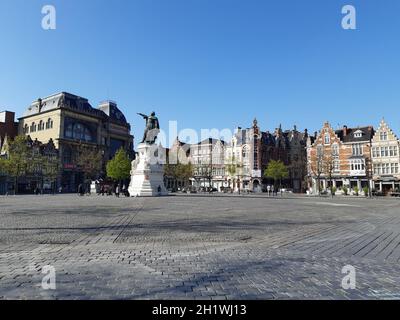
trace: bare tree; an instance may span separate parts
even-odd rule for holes
[[[312,175],[314,175],[316,177],[317,181],[317,190],[319,195],[321,193],[320,186],[321,177],[324,172],[324,158],[323,153],[319,153],[316,157],[314,162],[312,158],[310,162],[310,168]]]

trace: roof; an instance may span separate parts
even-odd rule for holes
[[[199,142],[198,145],[207,144],[211,144],[213,145],[219,142],[220,142],[224,145],[226,144],[224,140],[212,138],[206,138],[208,139],[204,139],[204,140]]]
[[[123,114],[118,108],[116,103],[111,101],[101,102],[98,108],[93,108],[87,99],[67,92],[61,92],[35,101],[30,105],[25,113],[24,112],[23,118],[45,112],[62,108],[64,109],[68,109],[82,113],[89,114],[93,116],[109,120],[113,122],[125,125],[128,125],[125,117]]]
[[[62,92],[57,94],[46,97],[42,99],[40,98],[32,103],[22,117],[26,117],[53,110],[61,108],[65,108],[91,114],[96,116],[105,118],[105,113],[100,110],[93,108],[90,104],[87,99],[82,97],[65,92]]]
[[[114,121],[114,122],[126,124],[127,122],[125,117],[121,111],[118,108],[116,103],[112,101],[106,101],[101,103],[100,104],[98,108],[98,109],[102,111],[108,116],[109,116],[110,120]]]
[[[374,134],[374,130],[372,126],[368,126],[364,127],[350,128],[345,128],[338,130],[335,131],[336,135],[345,143],[354,142],[363,142],[370,141],[372,138]],[[360,137],[356,137],[355,134],[358,130],[361,134],[362,135]],[[345,133],[346,130],[346,135]]]

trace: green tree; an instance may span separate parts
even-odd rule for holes
[[[271,160],[268,166],[264,172],[264,177],[268,178],[272,178],[274,181],[275,189],[276,187],[277,181],[280,181],[280,188],[281,186],[281,180],[287,178],[289,175],[288,169],[282,161],[279,161]]]
[[[193,177],[194,171],[192,164],[190,162],[186,164],[178,163],[179,164],[175,165],[174,172],[174,176],[179,180],[183,181],[185,187],[187,186],[190,178]]]
[[[229,188],[231,187],[230,183],[232,179],[234,182],[236,177],[237,186],[240,194],[240,178],[243,174],[244,169],[244,165],[241,162],[237,161],[236,157],[234,155],[231,157],[227,158],[227,160],[225,163],[225,170],[231,178],[231,180],[229,180]]]
[[[118,150],[113,159],[108,162],[106,168],[108,178],[109,177],[119,182],[130,177],[131,166],[131,162],[128,155],[125,150],[121,148],[121,149]]]
[[[28,164],[31,157],[31,150],[29,146],[29,142],[26,136],[19,135],[12,140],[9,144],[7,152],[7,156],[5,160],[3,160],[3,166],[7,174],[14,178],[14,191],[16,195],[18,192],[18,182],[21,176],[25,176],[28,170]]]
[[[46,157],[43,157],[44,161],[43,165],[42,172],[44,178],[51,182],[52,187],[52,191],[55,192],[56,187],[57,183],[56,181],[60,171],[60,163],[58,157],[55,155],[50,155]]]
[[[185,187],[188,185],[189,181],[194,175],[194,169],[193,165],[189,162],[187,163],[180,163],[174,164],[166,163],[164,166],[164,175],[171,178],[178,180],[183,181]]]
[[[233,179],[235,176],[238,170],[236,160],[234,156],[230,158],[229,158],[226,164],[225,165],[225,169],[229,176]]]

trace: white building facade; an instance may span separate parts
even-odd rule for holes
[[[400,141],[384,120],[382,120],[372,140],[372,149],[371,151],[372,155],[373,173],[373,186],[375,190],[384,193],[395,191],[400,189],[400,153],[399,155]]]

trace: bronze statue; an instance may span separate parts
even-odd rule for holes
[[[160,129],[158,118],[156,117],[155,112],[152,112],[150,116],[140,113],[137,114],[141,116],[146,120],[146,125],[143,138],[142,143],[154,144],[155,142]]]

